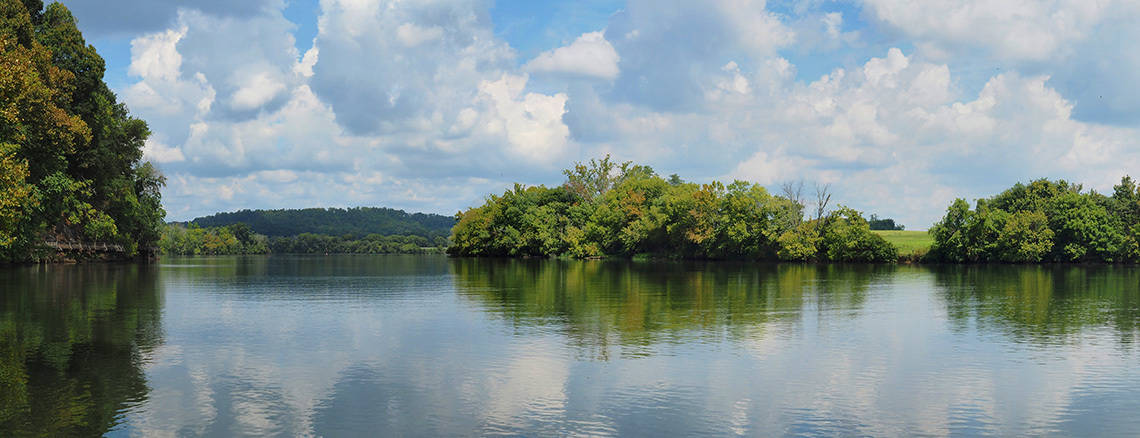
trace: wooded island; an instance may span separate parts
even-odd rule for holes
[[[449,254],[460,256],[566,257],[579,258],[648,256],[670,258],[731,259],[853,262],[896,262],[899,250],[872,231],[860,211],[841,206],[829,211],[831,194],[826,186],[816,186],[815,211],[806,218],[802,186],[786,185],[783,196],[770,194],[762,185],[744,182],[698,184],[684,181],[676,175],[663,179],[650,167],[627,162],[618,164],[607,157],[565,170],[566,182],[555,188],[517,186],[500,196],[491,196],[483,205],[458,214]]]
[[[657,258],[726,259],[834,262],[893,262],[898,261],[944,263],[1140,263],[1140,189],[1130,177],[1124,177],[1111,196],[1083,190],[1082,185],[1043,179],[1015,186],[996,196],[978,200],[973,210],[963,198],[952,203],[943,219],[931,227],[932,246],[905,254],[875,232],[860,212],[842,205],[831,210],[828,186],[817,186],[812,206],[803,197],[803,185],[785,184],[780,195],[771,194],[762,186],[746,182],[697,184],[683,181],[676,174],[664,179],[648,166],[612,162],[608,156],[564,171],[566,183],[554,188],[517,186],[501,195],[490,196],[483,205],[458,213],[448,253],[458,256],[553,257],[583,258],[648,256]],[[878,228],[902,228],[874,217]]]

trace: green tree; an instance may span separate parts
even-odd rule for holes
[[[26,162],[17,158],[9,151],[13,147],[5,144],[0,144],[0,254],[9,251],[13,246],[26,245],[29,238],[24,232],[29,218],[29,210],[34,210],[39,202],[34,198],[35,188],[26,181],[29,174]]]
[[[854,262],[893,262],[898,260],[898,254],[897,249],[878,235],[871,232],[868,223],[857,210],[841,206],[832,213],[824,228],[820,245],[825,256],[829,261]]]
[[[1048,219],[1042,211],[1021,211],[1011,215],[1006,221],[997,241],[997,250],[998,260],[1005,262],[1026,263],[1034,263],[1042,261],[1050,252],[1053,247],[1053,233],[1048,224]]]
[[[813,224],[804,222],[794,229],[786,231],[778,237],[779,249],[777,255],[780,260],[791,261],[809,261],[814,260],[817,256],[819,243],[821,239]]]
[[[930,230],[935,241],[929,256],[934,260],[953,262],[1091,262],[1110,263],[1140,260],[1140,244],[1136,243],[1140,232],[1136,184],[1126,176],[1115,188],[1112,198],[1093,192],[1083,192],[1081,186],[1064,181],[1036,180],[1027,185],[1020,183],[994,197],[979,200],[973,212],[963,200],[957,200],[948,210],[946,216]]]
[[[618,164],[607,154],[602,160],[592,159],[588,164],[576,163],[574,167],[563,171],[567,179],[564,186],[571,192],[577,195],[583,200],[592,201],[598,198],[627,179],[646,177],[656,175],[651,167],[636,165],[629,161]]]
[[[1056,197],[1048,207],[1050,227],[1055,233],[1056,243],[1053,250],[1055,260],[1064,261],[1090,261],[1113,262],[1125,238],[1113,224],[1113,219],[1105,208],[1094,201],[1093,196],[1070,192]]]
[[[945,216],[931,228],[930,232],[934,239],[930,254],[933,259],[951,262],[966,262],[971,243],[968,238],[968,226],[972,220],[973,213],[965,200],[958,198],[948,208]]]
[[[898,250],[870,231],[866,220],[855,210],[843,209],[810,222],[803,222],[803,204],[797,200],[769,194],[765,187],[738,180],[728,185],[715,181],[701,185],[683,182],[679,177],[663,179],[649,168],[628,162],[617,165],[608,156],[564,171],[568,181],[559,188],[517,186],[501,195],[492,195],[480,206],[457,214],[449,254],[461,256],[568,256],[580,258],[605,257],[631,257],[643,254],[659,257],[767,260],[806,260],[818,258],[840,261],[896,261]]]
[[[112,241],[122,244],[128,255],[157,241],[162,218],[160,191],[164,181],[155,168],[141,161],[143,144],[149,134],[145,122],[132,117],[102,80],[106,65],[93,46],[86,44],[73,16],[61,3],[50,3],[45,10],[41,1],[0,0],[0,142],[12,145],[5,148],[28,165],[26,181],[35,187],[33,197],[37,202],[21,210],[33,212],[24,229],[30,241],[41,240],[49,233],[67,239]],[[31,258],[32,242],[22,250],[5,254],[7,260]]]

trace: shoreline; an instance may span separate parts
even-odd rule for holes
[[[1128,267],[1140,267],[1138,263],[1057,262],[1012,263],[1008,262],[979,262],[963,263],[941,262],[926,262],[902,255],[897,262],[821,261],[760,260],[734,259],[658,257],[639,255],[630,257],[618,256],[606,256],[583,258],[577,258],[561,256],[550,257],[528,256],[457,256],[442,251],[422,253],[331,253],[323,254],[301,253],[227,254],[208,254],[188,255],[166,254],[117,258],[99,257],[53,257],[49,260],[18,262],[0,262],[0,267],[63,265],[126,264],[158,264],[166,257],[197,258],[298,256],[314,257],[345,256],[438,256],[459,260],[537,260],[560,261],[601,262],[636,262],[640,263],[673,262],[693,262],[739,264],[756,264],[771,265],[776,264],[799,265],[855,265],[878,266],[1052,266],[1083,267],[1115,266]]]

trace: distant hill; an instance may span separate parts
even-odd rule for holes
[[[282,209],[274,210],[244,210],[227,213],[220,213],[195,219],[190,222],[202,227],[216,227],[242,223],[249,225],[254,232],[271,237],[295,236],[304,233],[309,233],[336,236],[352,235],[362,237],[369,234],[390,235],[414,235],[428,238],[447,237],[455,221],[452,217],[434,214],[415,213],[411,215],[402,210],[386,208],[358,207],[345,209],[335,208]]]

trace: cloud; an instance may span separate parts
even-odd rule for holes
[[[1136,130],[1084,123],[1073,118],[1073,103],[1048,85],[1048,77],[1008,73],[991,77],[976,96],[962,95],[947,65],[916,59],[895,48],[850,70],[839,68],[809,84],[790,80],[788,61],[773,57],[749,71],[732,62],[705,76],[707,90],[700,110],[681,113],[661,112],[639,106],[598,104],[584,109],[607,114],[599,119],[617,128],[608,136],[582,147],[623,152],[621,156],[647,160],[660,169],[703,178],[741,178],[773,185],[785,180],[806,179],[832,184],[840,200],[854,207],[899,219],[912,228],[921,229],[934,222],[952,196],[977,197],[991,194],[1014,183],[1044,176],[1084,181],[1103,191],[1130,168],[1140,164],[1140,152],[1130,152]],[[571,105],[571,114],[580,106]]]
[[[144,159],[152,161],[156,163],[172,163],[184,161],[185,157],[180,149],[166,145],[153,138],[149,138],[146,142],[143,149],[144,155]]]
[[[404,23],[397,28],[397,37],[400,42],[409,47],[414,47],[426,43],[438,40],[443,37],[443,30],[440,26],[422,27],[412,23]]]
[[[605,38],[603,32],[590,32],[582,35],[570,45],[542,53],[526,64],[526,70],[533,72],[573,75],[583,77],[610,80],[616,78],[619,72],[618,63],[620,59],[615,49]]]
[[[1056,51],[1066,49],[1069,42],[1086,37],[1100,19],[1110,1],[1078,1],[1072,0],[1049,2],[1022,0],[996,2],[984,0],[935,0],[920,2],[910,2],[902,0],[866,0],[866,6],[878,20],[903,32],[911,37],[955,49],[962,47],[978,48],[992,52],[995,56],[1023,60],[1044,60],[1054,56]]]
[[[172,29],[138,38],[131,42],[131,55],[132,61],[128,68],[129,74],[145,78],[167,81],[175,80],[180,74],[182,59],[176,47],[178,43],[187,32],[187,28],[183,27],[177,30]]]
[[[166,203],[173,217],[210,213],[212,208],[242,207],[243,202],[272,207],[318,202],[322,205],[385,205],[449,212],[481,198],[483,194],[447,186],[445,180],[491,192],[509,183],[485,177],[522,163],[536,174],[551,173],[568,158],[569,130],[562,120],[568,98],[566,94],[527,91],[527,75],[510,73],[514,52],[491,36],[489,23],[472,16],[475,5],[453,4],[416,5],[408,10],[357,3],[329,4],[315,46],[302,56],[294,48],[290,24],[275,9],[244,19],[211,16],[194,11],[181,11],[174,28],[134,38],[130,72],[133,80],[121,93],[134,112],[148,121],[155,134],[146,156],[159,163],[171,179]],[[383,83],[385,98],[367,100],[341,93],[355,83],[361,96],[382,90],[372,73],[351,70],[369,62],[400,83]],[[405,62],[371,55],[376,51],[362,48],[378,37],[390,38],[389,49],[401,52]],[[419,20],[416,24],[379,33],[367,20]],[[208,189],[217,190],[220,199],[211,202],[193,201]],[[452,52],[423,56],[425,46],[444,47]],[[330,76],[345,78],[334,88]],[[321,88],[335,92],[332,96],[319,94]],[[246,40],[250,43],[235,46],[229,42]],[[373,110],[386,104],[389,112]],[[468,191],[461,201],[453,196]]]
[[[121,93],[132,110],[146,120],[163,146],[155,146],[152,153],[167,171],[216,176],[271,169],[341,169],[351,167],[350,160],[327,148],[338,143],[340,130],[327,106],[318,100],[304,81],[304,60],[299,60],[291,35],[292,27],[278,11],[266,11],[261,15],[241,20],[206,15],[193,11],[182,11],[174,29],[140,36],[132,41],[132,59],[127,71],[136,79]],[[310,50],[309,62],[315,62],[316,52]],[[172,151],[178,151],[180,159],[171,159]],[[235,46],[231,41],[247,41]]]
[[[244,84],[239,87],[233,94],[231,102],[231,107],[236,110],[241,111],[256,109],[271,101],[282,92],[286,89],[286,85],[274,78],[272,73],[268,72],[252,73],[243,80]]]
[[[511,45],[497,37],[487,2],[462,0],[424,1],[330,0],[323,2],[313,48],[300,54],[279,3],[266,3],[252,15],[228,15],[183,8],[166,27],[133,38],[129,82],[118,91],[134,113],[147,120],[155,134],[145,151],[171,177],[165,200],[174,220],[234,208],[374,205],[452,213],[514,183],[558,184],[560,167],[606,153],[695,180],[742,178],[772,185],[795,179],[832,183],[838,199],[855,208],[897,219],[914,230],[930,226],[954,196],[979,197],[1036,177],[1067,178],[1103,190],[1140,162],[1132,111],[1140,107],[1129,88],[1127,39],[1129,6],[1111,2],[1080,9],[1069,3],[981,5],[961,13],[954,4],[932,3],[930,10],[955,20],[958,13],[1015,33],[1029,21],[1064,27],[1051,36],[1052,54],[1044,55],[1006,40],[962,34],[953,22],[923,30],[905,20],[935,20],[924,9],[881,1],[868,2],[865,15],[825,11],[810,5],[786,13],[773,13],[763,1],[655,2],[632,0],[603,25],[521,63]],[[886,32],[903,36],[897,47],[850,49]],[[1009,68],[975,70],[984,57],[1011,58]],[[827,63],[809,57],[815,51],[844,60]],[[1081,81],[1080,68],[1099,81]]]
[[[793,181],[802,179],[806,176],[800,172],[804,169],[812,167],[813,161],[800,157],[789,157],[781,150],[776,150],[771,153],[764,151],[758,151],[750,157],[743,161],[727,175],[731,178],[754,182],[765,185],[776,185],[786,181]]]
[[[189,29],[178,45],[183,61],[182,69],[183,77],[201,73],[216,91],[219,105],[215,105],[208,116],[213,119],[246,120],[256,117],[259,112],[276,110],[285,105],[289,95],[286,91],[302,84],[304,78],[294,70],[300,56],[295,46],[292,33],[294,25],[283,16],[280,10],[268,10],[261,14],[244,20],[214,17],[196,12],[180,12],[179,23]]]
[[[527,77],[504,75],[501,79],[494,81],[484,81],[479,87],[482,98],[488,101],[494,112],[490,119],[485,123],[483,129],[492,135],[504,133],[513,148],[517,153],[534,161],[551,161],[561,156],[570,131],[562,122],[567,97],[563,93],[552,96],[535,93],[522,94],[527,82]]]
[[[1047,70],[1051,76],[1050,83],[1075,103],[1074,115],[1077,119],[1111,124],[1140,126],[1140,88],[1136,87],[1136,72],[1140,70],[1140,52],[1135,47],[1135,42],[1140,40],[1140,27],[1135,24],[1140,21],[1140,3],[1117,2],[1113,4],[1093,34],[1073,45],[1070,56],[1057,61]]]
[[[1075,117],[1080,120],[1134,126],[1140,123],[1140,91],[1134,85],[1134,73],[1140,66],[1140,54],[1133,47],[1140,30],[1135,24],[1140,18],[1140,3],[1124,0],[1077,1],[1073,0],[1051,2],[1019,1],[996,2],[983,0],[910,2],[897,0],[868,0],[865,5],[871,17],[915,42],[927,56],[952,63],[973,64],[983,62],[1028,73],[1049,75],[1053,86],[1075,105]]]
[[[330,0],[323,4],[317,46],[320,50],[320,59],[313,67],[312,88],[337,113],[337,120],[351,133],[359,135],[390,134],[438,124],[437,120],[455,120],[460,110],[476,96],[480,82],[496,79],[512,67],[515,52],[494,37],[484,5],[471,1],[403,2]]]
[[[612,18],[604,35],[620,55],[619,74],[608,94],[612,99],[665,111],[689,111],[702,104],[709,85],[704,79],[734,57],[765,58],[795,40],[792,31],[767,9],[765,1],[727,0],[703,2],[631,0],[627,6]]]

